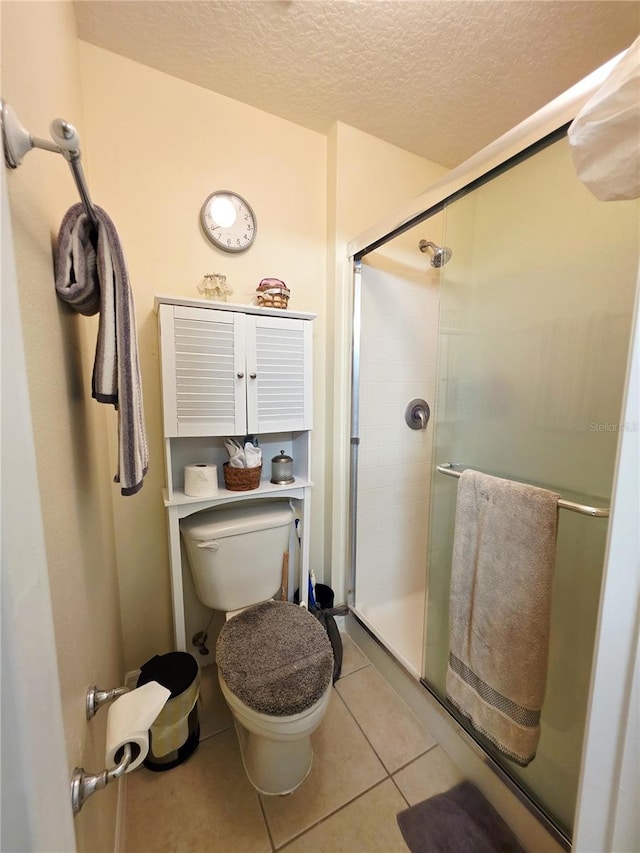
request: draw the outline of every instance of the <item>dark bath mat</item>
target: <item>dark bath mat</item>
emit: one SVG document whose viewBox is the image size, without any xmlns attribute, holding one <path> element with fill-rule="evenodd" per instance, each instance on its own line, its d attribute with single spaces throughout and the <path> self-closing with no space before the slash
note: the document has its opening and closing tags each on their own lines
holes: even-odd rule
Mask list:
<svg viewBox="0 0 640 853">
<path fill-rule="evenodd" d="M 401 812 L 396 817 L 405 841 L 412 853 L 526 853 L 514 834 L 477 788 L 468 781 L 464 781 L 445 793 L 439 794 Z"/>
</svg>

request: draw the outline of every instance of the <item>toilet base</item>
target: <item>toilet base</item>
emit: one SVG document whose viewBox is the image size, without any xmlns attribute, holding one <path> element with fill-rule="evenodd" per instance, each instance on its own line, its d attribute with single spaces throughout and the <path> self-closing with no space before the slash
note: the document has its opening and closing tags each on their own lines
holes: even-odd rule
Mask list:
<svg viewBox="0 0 640 853">
<path fill-rule="evenodd" d="M 234 717 L 234 723 L 240 747 L 243 763 L 248 779 L 257 791 L 263 794 L 273 796 L 290 794 L 299 787 L 308 775 L 312 767 L 313 753 L 310 736 L 292 741 L 275 741 L 249 731 Z"/>
<path fill-rule="evenodd" d="M 218 671 L 219 683 L 224 697 L 232 713 L 246 774 L 252 785 L 261 793 L 273 796 L 290 794 L 303 783 L 310 771 L 313 759 L 311 736 L 321 722 L 327 709 L 333 690 L 331 681 L 318 701 L 303 713 L 287 717 L 267 716 L 248 707 L 231 692 L 222 675 Z"/>
</svg>

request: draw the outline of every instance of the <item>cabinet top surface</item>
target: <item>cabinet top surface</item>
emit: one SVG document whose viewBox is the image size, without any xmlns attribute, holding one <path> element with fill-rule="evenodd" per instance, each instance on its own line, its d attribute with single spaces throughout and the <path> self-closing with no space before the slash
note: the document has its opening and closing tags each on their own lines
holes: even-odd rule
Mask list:
<svg viewBox="0 0 640 853">
<path fill-rule="evenodd" d="M 194 299 L 183 297 L 177 297 L 161 295 L 155 295 L 154 300 L 154 310 L 157 314 L 160 305 L 165 304 L 199 308 L 220 310 L 267 316 L 288 317 L 295 319 L 311 320 L 315 318 L 317 314 L 305 312 L 298 312 L 287 309 L 281 309 L 267 308 L 255 305 L 241 304 L 214 301 L 203 299 Z"/>
</svg>

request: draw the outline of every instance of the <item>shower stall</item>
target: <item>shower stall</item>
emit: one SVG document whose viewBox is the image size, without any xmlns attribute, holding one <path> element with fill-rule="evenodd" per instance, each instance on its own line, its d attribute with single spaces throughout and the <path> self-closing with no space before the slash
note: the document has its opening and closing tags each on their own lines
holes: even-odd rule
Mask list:
<svg viewBox="0 0 640 853">
<path fill-rule="evenodd" d="M 350 605 L 353 614 L 468 733 L 566 843 L 572 835 L 617 446 L 620 431 L 634 426 L 620 423 L 638 268 L 638 201 L 604 204 L 595 200 L 576 177 L 564 125 L 501 164 L 486 171 L 385 236 L 355 253 L 351 498 L 351 562 Z M 559 510 L 556 561 L 553 583 L 549 665 L 539 747 L 534 761 L 525 769 L 503 757 L 458 714 L 446 698 L 445 677 L 448 659 L 448 612 L 457 481 L 453 475 L 469 468 L 558 491 L 567 506 Z M 416 415 L 410 416 L 418 400 L 425 400 L 431 419 Z"/>
</svg>

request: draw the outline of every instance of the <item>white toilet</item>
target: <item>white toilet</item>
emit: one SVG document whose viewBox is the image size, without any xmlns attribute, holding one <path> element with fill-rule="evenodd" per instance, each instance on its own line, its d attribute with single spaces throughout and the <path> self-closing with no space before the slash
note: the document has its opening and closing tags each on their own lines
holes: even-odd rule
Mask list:
<svg viewBox="0 0 640 853">
<path fill-rule="evenodd" d="M 256 789 L 265 794 L 278 795 L 290 793 L 302 783 L 310 771 L 313 755 L 310 737 L 321 721 L 328 706 L 332 684 L 333 655 L 330 641 L 320 623 L 304 609 L 290 603 L 271 600 L 280 589 L 283 555 L 288 549 L 293 512 L 286 502 L 257 502 L 201 512 L 181 520 L 180 524 L 198 597 L 206 606 L 226 612 L 227 620 L 219 635 L 216 653 L 221 690 L 232 712 L 247 776 Z"/>
</svg>

